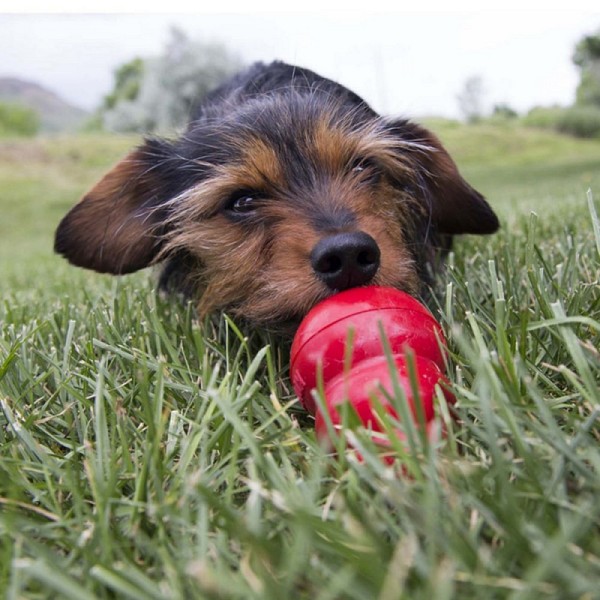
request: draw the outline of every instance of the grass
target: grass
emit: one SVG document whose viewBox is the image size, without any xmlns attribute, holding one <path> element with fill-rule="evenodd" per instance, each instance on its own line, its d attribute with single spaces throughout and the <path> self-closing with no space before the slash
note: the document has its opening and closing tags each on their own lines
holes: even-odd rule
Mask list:
<svg viewBox="0 0 600 600">
<path fill-rule="evenodd" d="M 363 432 L 352 432 L 364 458 L 327 456 L 315 441 L 312 420 L 298 407 L 287 378 L 288 351 L 262 333 L 242 331 L 224 316 L 197 323 L 190 307 L 175 307 L 156 295 L 148 272 L 117 280 L 70 269 L 50 253 L 53 228 L 65 209 L 131 144 L 132 139 L 97 136 L 0 142 L 0 475 L 0 596 L 8 598 L 169 598 L 352 599 L 599 598 L 600 562 L 600 226 L 588 188 L 600 195 L 600 143 L 577 141 L 551 134 L 485 126 L 456 128 L 439 122 L 436 128 L 473 184 L 486 193 L 501 215 L 504 227 L 497 237 L 459 241 L 440 286 L 438 313 L 451 342 L 450 378 L 457 398 L 458 421 L 447 419 L 448 437 L 436 447 L 419 444 L 405 458 L 405 474 L 380 462 Z"/>
</svg>

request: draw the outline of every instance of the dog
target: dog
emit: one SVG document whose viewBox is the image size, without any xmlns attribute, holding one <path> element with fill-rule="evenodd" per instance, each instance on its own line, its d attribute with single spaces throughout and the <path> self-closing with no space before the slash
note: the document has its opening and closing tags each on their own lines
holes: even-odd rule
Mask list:
<svg viewBox="0 0 600 600">
<path fill-rule="evenodd" d="M 77 266 L 120 276 L 161 262 L 160 286 L 197 299 L 200 316 L 219 309 L 261 327 L 298 323 L 313 305 L 330 295 L 355 286 L 389 285 L 417 296 L 429 288 L 455 234 L 491 234 L 499 228 L 498 218 L 486 200 L 463 179 L 449 154 L 434 134 L 408 119 L 380 117 L 362 98 L 343 86 L 309 70 L 277 61 L 269 64 L 257 63 L 205 96 L 183 134 L 176 140 L 149 138 L 108 172 L 61 221 L 55 236 L 55 251 Z"/>
</svg>

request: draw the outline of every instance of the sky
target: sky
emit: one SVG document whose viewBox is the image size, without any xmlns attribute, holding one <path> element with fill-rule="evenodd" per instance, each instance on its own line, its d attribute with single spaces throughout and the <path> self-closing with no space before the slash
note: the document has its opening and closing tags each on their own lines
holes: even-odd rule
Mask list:
<svg viewBox="0 0 600 600">
<path fill-rule="evenodd" d="M 53 14 L 13 13 L 0 2 L 0 76 L 17 76 L 43 84 L 76 105 L 92 110 L 112 87 L 114 68 L 136 56 L 147 57 L 159 54 L 167 40 L 170 25 L 181 27 L 193 40 L 223 43 L 245 62 L 279 59 L 309 68 L 349 86 L 380 112 L 410 117 L 431 116 L 460 117 L 457 97 L 469 77 L 478 76 L 483 79 L 485 104 L 506 103 L 521 113 L 537 105 L 568 104 L 573 101 L 579 74 L 570 60 L 576 43 L 583 36 L 600 30 L 600 2 L 594 11 L 591 3 L 569 2 L 570 10 L 527 10 L 527 2 L 497 4 L 480 2 L 492 8 L 445 11 L 423 2 L 423 12 L 379 9 L 378 4 L 363 0 L 360 10 L 352 9 L 349 2 L 330 10 L 309 10 L 318 4 L 309 0 L 301 4 L 305 12 L 261 10 L 243 12 L 250 2 L 240 3 L 234 11 L 226 0 L 222 0 L 222 13 L 204 11 L 164 13 L 128 12 L 128 2 L 91 4 L 99 13 L 72 13 L 67 6 Z M 176 0 L 167 3 L 175 12 L 180 10 Z M 90 8 L 90 3 L 80 1 L 78 6 Z"/>
</svg>

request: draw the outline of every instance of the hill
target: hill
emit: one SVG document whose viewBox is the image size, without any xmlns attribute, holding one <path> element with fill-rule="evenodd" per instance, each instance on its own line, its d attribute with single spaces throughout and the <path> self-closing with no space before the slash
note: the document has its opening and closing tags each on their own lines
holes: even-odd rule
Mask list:
<svg viewBox="0 0 600 600">
<path fill-rule="evenodd" d="M 67 102 L 54 92 L 36 83 L 13 77 L 0 77 L 0 101 L 16 103 L 32 109 L 39 115 L 42 130 L 47 132 L 72 131 L 82 124 L 88 115 L 86 111 Z"/>
</svg>

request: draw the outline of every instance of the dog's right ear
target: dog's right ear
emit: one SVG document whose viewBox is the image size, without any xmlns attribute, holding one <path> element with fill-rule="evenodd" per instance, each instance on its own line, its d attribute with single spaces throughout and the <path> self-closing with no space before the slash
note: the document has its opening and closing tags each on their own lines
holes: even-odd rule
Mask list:
<svg viewBox="0 0 600 600">
<path fill-rule="evenodd" d="M 433 223 L 441 234 L 491 234 L 498 230 L 499 222 L 495 213 L 483 196 L 468 184 L 459 172 L 455 163 L 436 135 L 419 125 L 403 119 L 390 122 L 391 132 L 409 145 L 404 151 L 410 157 L 421 182 L 426 192 L 427 208 Z M 414 145 L 414 150 L 410 149 L 410 143 Z"/>
<path fill-rule="evenodd" d="M 56 232 L 54 248 L 74 265 L 105 273 L 120 274 L 129 273 L 145 267 L 152 263 L 161 246 L 165 215 L 159 206 L 169 198 L 168 173 L 172 167 L 173 155 L 170 144 L 159 140 L 150 140 L 132 152 L 112 168 L 61 221 Z"/>
</svg>

